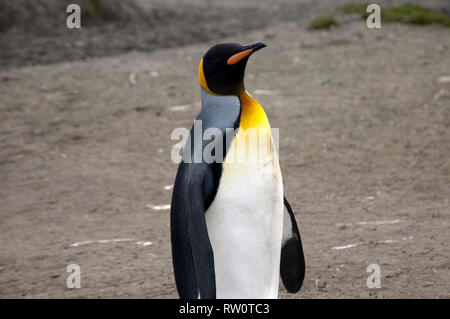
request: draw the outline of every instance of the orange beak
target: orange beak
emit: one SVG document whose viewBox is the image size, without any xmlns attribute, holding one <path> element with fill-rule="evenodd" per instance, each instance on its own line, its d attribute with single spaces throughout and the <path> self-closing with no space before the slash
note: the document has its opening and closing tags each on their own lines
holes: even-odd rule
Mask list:
<svg viewBox="0 0 450 319">
<path fill-rule="evenodd" d="M 229 65 L 233 65 L 239 62 L 250 55 L 254 52 L 266 46 L 264 43 L 260 42 L 249 45 L 245 47 L 249 48 L 247 49 L 246 49 L 233 55 L 227 60 L 227 64 Z"/>
<path fill-rule="evenodd" d="M 228 59 L 227 62 L 228 65 L 233 65 L 237 63 L 246 57 L 250 55 L 253 51 L 253 49 L 249 49 L 245 50 L 235 54 Z"/>
</svg>

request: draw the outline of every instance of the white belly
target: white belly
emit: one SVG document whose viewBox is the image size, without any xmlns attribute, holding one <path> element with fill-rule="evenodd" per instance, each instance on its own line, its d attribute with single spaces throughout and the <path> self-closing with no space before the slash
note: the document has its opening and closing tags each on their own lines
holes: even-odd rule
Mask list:
<svg viewBox="0 0 450 319">
<path fill-rule="evenodd" d="M 206 219 L 209 237 L 213 248 L 216 279 L 216 290 L 217 298 L 277 298 L 278 294 L 283 215 L 284 208 L 282 179 L 277 155 L 275 150 L 255 163 L 231 163 L 230 158 L 233 158 L 233 144 L 223 164 L 222 177 L 214 200 L 206 212 Z"/>
</svg>

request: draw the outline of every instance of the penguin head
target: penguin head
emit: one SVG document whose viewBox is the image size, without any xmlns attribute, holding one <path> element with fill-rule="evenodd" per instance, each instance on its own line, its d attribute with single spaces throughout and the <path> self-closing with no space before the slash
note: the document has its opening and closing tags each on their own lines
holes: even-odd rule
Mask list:
<svg viewBox="0 0 450 319">
<path fill-rule="evenodd" d="M 224 43 L 215 45 L 208 50 L 201 60 L 199 68 L 199 77 L 200 85 L 208 92 L 218 95 L 238 95 L 245 90 L 244 83 L 244 75 L 247 62 L 251 54 L 266 46 L 262 41 L 248 45 L 242 45 L 235 43 Z"/>
</svg>

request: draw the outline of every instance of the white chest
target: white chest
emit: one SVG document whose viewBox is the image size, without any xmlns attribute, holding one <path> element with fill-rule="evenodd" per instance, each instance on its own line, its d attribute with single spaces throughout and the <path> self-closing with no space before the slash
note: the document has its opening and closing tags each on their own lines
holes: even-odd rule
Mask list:
<svg viewBox="0 0 450 319">
<path fill-rule="evenodd" d="M 235 159 L 240 147 L 237 145 L 243 138 L 240 131 L 232 143 L 223 166 L 222 175 L 219 187 L 214 200 L 206 213 L 208 232 L 214 252 L 217 294 L 217 298 L 274 298 L 278 297 L 279 272 L 279 265 L 281 248 L 283 213 L 283 192 L 282 179 L 277 155 L 275 149 L 257 158 Z M 249 153 L 255 153 L 257 145 L 251 143 L 245 147 Z M 268 142 L 273 146 L 271 137 Z"/>
</svg>

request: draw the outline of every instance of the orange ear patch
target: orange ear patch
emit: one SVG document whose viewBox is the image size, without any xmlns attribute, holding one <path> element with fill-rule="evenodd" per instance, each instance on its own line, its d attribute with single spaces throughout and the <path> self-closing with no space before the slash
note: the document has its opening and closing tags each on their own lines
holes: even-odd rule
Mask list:
<svg viewBox="0 0 450 319">
<path fill-rule="evenodd" d="M 228 59 L 227 62 L 228 65 L 233 65 L 237 63 L 243 59 L 248 56 L 252 53 L 253 49 L 248 49 L 241 52 L 235 54 Z"/>
</svg>

